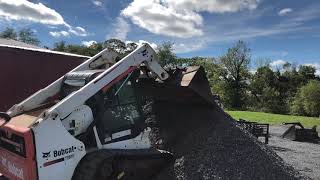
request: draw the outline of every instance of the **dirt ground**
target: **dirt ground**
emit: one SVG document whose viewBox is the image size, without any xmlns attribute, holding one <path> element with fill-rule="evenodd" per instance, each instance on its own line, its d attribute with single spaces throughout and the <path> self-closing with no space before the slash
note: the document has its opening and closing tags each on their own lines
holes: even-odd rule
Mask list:
<svg viewBox="0 0 320 180">
<path fill-rule="evenodd" d="M 271 136 L 269 140 L 269 146 L 287 163 L 293 167 L 302 174 L 311 178 L 315 180 L 320 180 L 320 144 L 316 144 L 304 142 L 293 141 L 281 138 L 282 133 L 289 127 L 286 126 L 270 126 L 270 134 Z"/>
</svg>

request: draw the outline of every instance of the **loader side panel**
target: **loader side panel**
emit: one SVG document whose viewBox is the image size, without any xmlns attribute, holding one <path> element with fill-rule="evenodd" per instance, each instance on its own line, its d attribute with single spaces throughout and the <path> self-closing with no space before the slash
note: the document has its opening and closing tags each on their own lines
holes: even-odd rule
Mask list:
<svg viewBox="0 0 320 180">
<path fill-rule="evenodd" d="M 0 174 L 2 174 L 7 178 L 11 180 L 34 180 L 38 179 L 37 176 L 37 171 L 35 157 L 35 150 L 33 134 L 31 129 L 9 125 L 4 125 L 4 121 L 0 120 L 0 126 L 1 124 L 0 131 Z"/>
<path fill-rule="evenodd" d="M 37 125 L 32 128 L 34 133 L 35 141 L 35 145 L 37 150 L 36 155 L 37 161 L 37 165 L 39 180 L 51 180 L 55 179 L 64 180 L 71 180 L 74 171 L 79 162 L 84 156 L 86 153 L 85 147 L 83 143 L 75 138 L 66 130 L 61 121 L 57 119 L 55 120 L 49 118 L 43 121 Z"/>
</svg>

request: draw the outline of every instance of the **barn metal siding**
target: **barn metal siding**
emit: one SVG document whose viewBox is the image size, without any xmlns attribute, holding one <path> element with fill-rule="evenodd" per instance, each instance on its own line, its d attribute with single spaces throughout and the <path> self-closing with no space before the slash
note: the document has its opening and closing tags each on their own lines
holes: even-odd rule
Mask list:
<svg viewBox="0 0 320 180">
<path fill-rule="evenodd" d="M 51 53 L 16 48 L 8 47 L 0 47 L 0 111 L 7 111 L 11 106 L 20 102 L 40 89 L 45 87 L 49 84 L 53 82 L 64 74 L 77 66 L 87 59 L 86 57 L 75 56 Z"/>
</svg>

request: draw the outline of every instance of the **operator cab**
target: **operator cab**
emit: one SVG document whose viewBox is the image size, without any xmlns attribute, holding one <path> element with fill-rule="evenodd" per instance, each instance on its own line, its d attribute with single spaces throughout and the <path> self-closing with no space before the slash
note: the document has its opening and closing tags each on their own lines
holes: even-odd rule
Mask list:
<svg viewBox="0 0 320 180">
<path fill-rule="evenodd" d="M 93 114 L 94 119 L 92 124 L 85 133 L 78 136 L 85 144 L 92 146 L 93 136 L 92 138 L 94 124 L 96 126 L 99 138 L 102 144 L 107 144 L 133 138 L 140 134 L 144 127 L 144 120 L 142 115 L 142 111 L 140 103 L 140 99 L 136 89 L 136 82 L 140 74 L 140 70 L 136 70 L 124 76 L 119 82 L 111 83 L 112 85 L 105 90 L 101 90 L 85 102 L 90 107 Z M 65 77 L 63 83 L 60 93 L 60 97 L 63 98 L 80 89 L 105 70 L 88 70 L 86 71 L 81 71 L 68 73 Z"/>
<path fill-rule="evenodd" d="M 132 72 L 127 75 L 121 80 L 111 86 L 106 92 L 102 93 L 104 104 L 102 112 L 96 117 L 98 121 L 97 128 L 99 133 L 99 137 L 102 144 L 107 144 L 132 138 L 138 135 L 144 128 L 144 120 L 142 116 L 142 111 L 140 103 L 140 99 L 136 90 L 136 81 L 141 71 L 137 70 Z"/>
</svg>

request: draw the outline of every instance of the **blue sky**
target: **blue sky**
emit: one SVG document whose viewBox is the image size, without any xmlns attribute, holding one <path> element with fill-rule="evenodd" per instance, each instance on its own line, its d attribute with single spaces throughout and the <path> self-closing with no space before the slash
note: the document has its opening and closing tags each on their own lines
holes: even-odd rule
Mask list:
<svg viewBox="0 0 320 180">
<path fill-rule="evenodd" d="M 131 41 L 138 42 L 143 40 L 155 45 L 165 41 L 174 41 L 175 52 L 181 57 L 202 56 L 211 56 L 218 57 L 225 53 L 228 47 L 232 46 L 237 40 L 244 40 L 252 50 L 252 59 L 270 58 L 274 66 L 280 65 L 287 61 L 298 65 L 303 64 L 311 64 L 320 69 L 320 0 L 314 0 L 203 0 L 93 0 L 34 0 L 30 1 L 22 0 L 0 0 L 0 31 L 6 27 L 12 27 L 19 29 L 26 27 L 33 29 L 42 43 L 41 45 L 51 47 L 56 42 L 63 40 L 68 43 L 87 44 L 94 41 L 103 41 L 109 38 L 118 38 L 124 41 Z"/>
</svg>

